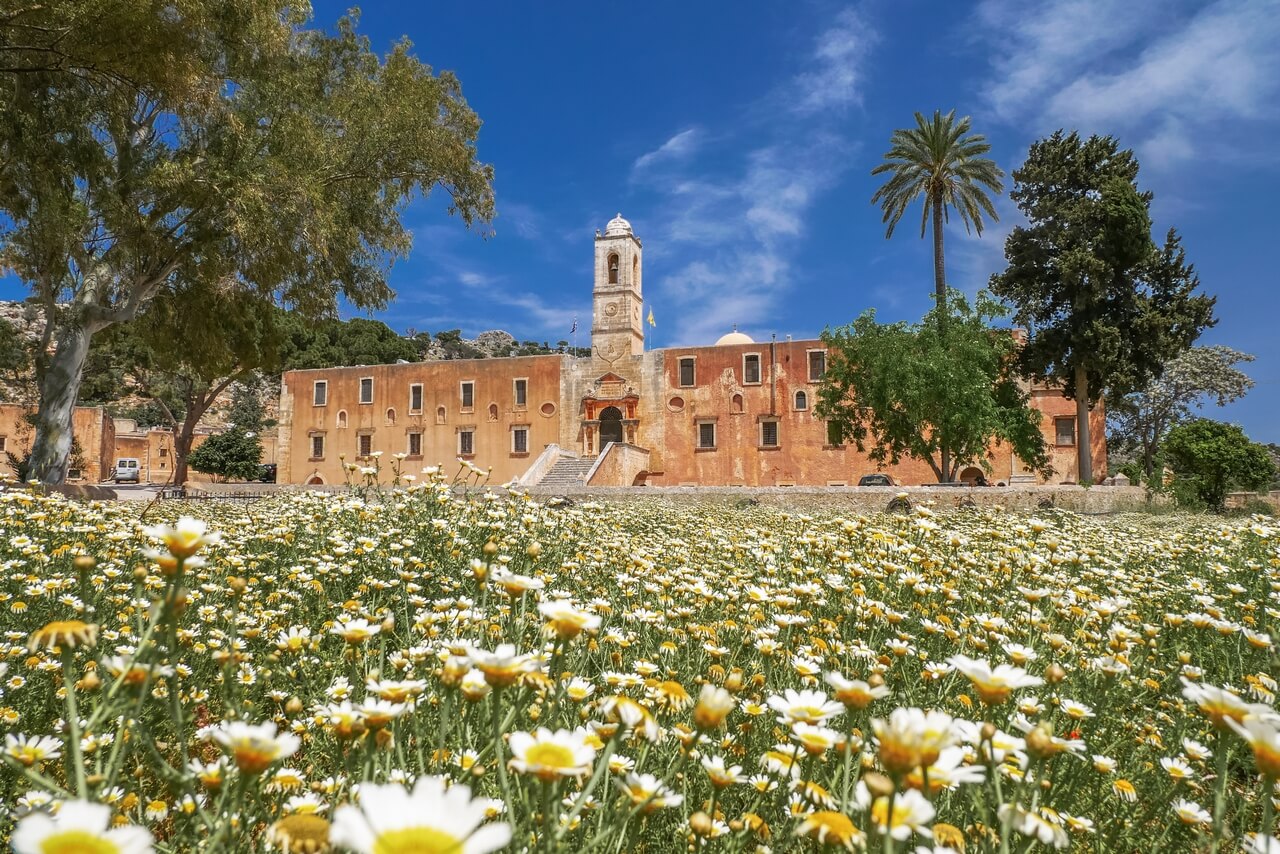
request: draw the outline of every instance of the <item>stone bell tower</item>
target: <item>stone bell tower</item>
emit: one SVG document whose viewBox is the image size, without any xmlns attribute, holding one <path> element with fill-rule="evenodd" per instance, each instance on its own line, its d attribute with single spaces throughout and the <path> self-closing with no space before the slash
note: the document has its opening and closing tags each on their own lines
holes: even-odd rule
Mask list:
<svg viewBox="0 0 1280 854">
<path fill-rule="evenodd" d="M 611 365 L 625 356 L 637 356 L 644 352 L 643 305 L 641 285 L 642 259 L 642 244 L 634 235 L 630 223 L 619 214 L 607 224 L 605 232 L 596 236 L 593 299 L 592 345 L 594 357 Z"/>
</svg>

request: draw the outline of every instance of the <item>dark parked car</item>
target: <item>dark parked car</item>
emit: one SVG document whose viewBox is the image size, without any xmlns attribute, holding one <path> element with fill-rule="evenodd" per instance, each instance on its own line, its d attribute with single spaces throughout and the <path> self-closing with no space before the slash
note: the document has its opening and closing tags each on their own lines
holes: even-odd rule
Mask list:
<svg viewBox="0 0 1280 854">
<path fill-rule="evenodd" d="M 277 479 L 277 464 L 260 464 L 259 482 L 266 483 L 275 483 Z"/>
<path fill-rule="evenodd" d="M 858 482 L 858 486 L 895 486 L 893 480 L 889 475 L 882 473 L 868 474 L 861 477 Z"/>
</svg>

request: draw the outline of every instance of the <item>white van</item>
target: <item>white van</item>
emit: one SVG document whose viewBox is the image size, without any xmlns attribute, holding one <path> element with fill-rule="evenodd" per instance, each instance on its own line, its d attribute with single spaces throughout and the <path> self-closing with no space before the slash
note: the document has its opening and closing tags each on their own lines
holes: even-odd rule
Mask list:
<svg viewBox="0 0 1280 854">
<path fill-rule="evenodd" d="M 113 472 L 113 479 L 115 483 L 129 482 L 134 483 L 140 483 L 140 470 L 138 458 L 119 458 L 116 462 Z"/>
</svg>

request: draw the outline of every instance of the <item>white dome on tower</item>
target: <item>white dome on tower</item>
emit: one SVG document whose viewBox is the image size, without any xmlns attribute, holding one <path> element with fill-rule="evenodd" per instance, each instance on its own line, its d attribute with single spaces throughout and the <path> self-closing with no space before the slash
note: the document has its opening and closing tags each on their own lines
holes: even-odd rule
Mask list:
<svg viewBox="0 0 1280 854">
<path fill-rule="evenodd" d="M 715 346 L 751 344 L 755 343 L 751 337 L 738 331 L 736 327 L 733 331 L 724 335 L 716 341 Z"/>
<path fill-rule="evenodd" d="M 618 213 L 607 225 L 604 236 L 609 237 L 633 235 L 632 225 Z"/>
</svg>

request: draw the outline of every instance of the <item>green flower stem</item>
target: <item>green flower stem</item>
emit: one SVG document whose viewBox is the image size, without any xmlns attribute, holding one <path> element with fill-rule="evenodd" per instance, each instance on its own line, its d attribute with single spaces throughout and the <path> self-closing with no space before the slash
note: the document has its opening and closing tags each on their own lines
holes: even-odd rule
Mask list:
<svg viewBox="0 0 1280 854">
<path fill-rule="evenodd" d="M 582 810 L 602 776 L 606 773 L 609 766 L 609 762 L 616 748 L 617 734 L 607 742 L 604 752 L 598 761 L 595 769 L 586 786 L 576 799 L 566 820 L 556 833 L 556 842 L 559 842 Z"/>
<path fill-rule="evenodd" d="M 81 730 L 76 698 L 74 651 L 70 644 L 62 646 L 61 654 L 63 669 L 63 680 L 65 689 L 69 747 L 67 777 L 75 780 L 77 796 L 82 799 L 87 799 L 88 791 L 81 742 Z"/>
<path fill-rule="evenodd" d="M 1215 801 L 1214 806 L 1212 831 L 1213 839 L 1211 851 L 1216 854 L 1220 849 L 1224 831 L 1223 824 L 1223 816 L 1226 804 L 1228 745 L 1226 737 L 1219 737 L 1217 743 L 1216 762 Z"/>
<path fill-rule="evenodd" d="M 506 766 L 504 743 L 502 737 L 504 727 L 501 712 L 500 693 L 495 690 L 493 698 L 494 702 L 492 719 L 493 725 L 492 733 L 495 759 L 500 786 L 507 809 L 511 809 L 515 802 L 513 798 Z"/>
<path fill-rule="evenodd" d="M 37 771 L 18 762 L 9 756 L 1 753 L 0 757 L 9 768 L 24 776 L 48 792 L 62 798 L 71 798 L 72 794 L 55 781 Z"/>
</svg>

